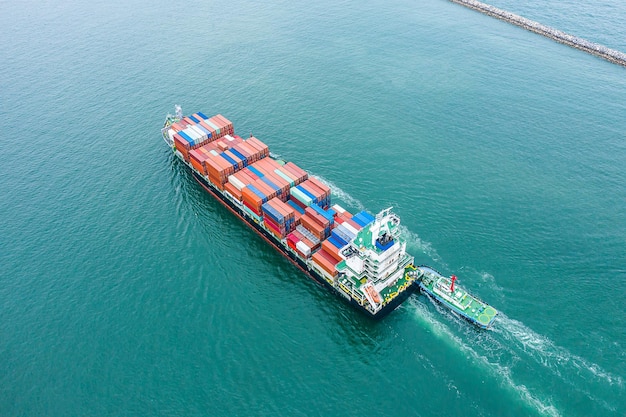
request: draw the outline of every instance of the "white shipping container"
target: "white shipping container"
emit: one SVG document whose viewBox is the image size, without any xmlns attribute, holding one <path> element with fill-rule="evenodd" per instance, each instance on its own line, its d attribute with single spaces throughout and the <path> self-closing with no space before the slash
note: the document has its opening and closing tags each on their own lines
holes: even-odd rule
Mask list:
<svg viewBox="0 0 626 417">
<path fill-rule="evenodd" d="M 191 128 L 199 134 L 201 139 L 204 140 L 208 139 L 208 135 L 201 129 L 196 126 L 190 126 L 190 128 Z"/>
<path fill-rule="evenodd" d="M 208 119 L 207 119 L 205 120 L 204 121 L 204 122 L 214 129 L 217 133 L 217 130 L 220 130 L 221 133 L 221 130 L 213 123 Z"/>
<path fill-rule="evenodd" d="M 307 245 L 301 241 L 298 241 L 296 244 L 296 248 L 301 252 L 307 256 L 307 257 L 311 255 L 311 248 Z"/>
<path fill-rule="evenodd" d="M 341 224 L 343 225 L 342 226 L 346 228 L 349 232 L 353 233 L 355 237 L 358 233 L 358 230 L 357 230 L 352 226 L 346 222 L 345 222 Z"/>
<path fill-rule="evenodd" d="M 194 130 L 189 127 L 187 127 L 183 132 L 192 138 L 195 142 L 199 142 L 200 140 L 200 135 Z"/>
<path fill-rule="evenodd" d="M 343 209 L 340 205 L 336 204 L 334 204 L 331 208 L 336 212 L 341 213 L 341 214 L 345 213 L 345 209 Z"/>
<path fill-rule="evenodd" d="M 245 184 L 234 176 L 232 175 L 228 177 L 229 182 L 239 190 L 241 190 L 247 184 Z"/>
</svg>

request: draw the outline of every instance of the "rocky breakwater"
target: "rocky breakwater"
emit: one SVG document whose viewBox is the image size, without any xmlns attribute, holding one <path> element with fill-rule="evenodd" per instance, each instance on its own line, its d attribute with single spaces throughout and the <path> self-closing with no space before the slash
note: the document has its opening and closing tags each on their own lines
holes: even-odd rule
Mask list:
<svg viewBox="0 0 626 417">
<path fill-rule="evenodd" d="M 449 0 L 455 3 L 462 5 L 485 14 L 513 24 L 530 31 L 539 34 L 563 44 L 573 47 L 604 59 L 616 64 L 626 67 L 626 54 L 599 44 L 591 42 L 585 39 L 577 37 L 509 12 L 474 0 Z"/>
</svg>

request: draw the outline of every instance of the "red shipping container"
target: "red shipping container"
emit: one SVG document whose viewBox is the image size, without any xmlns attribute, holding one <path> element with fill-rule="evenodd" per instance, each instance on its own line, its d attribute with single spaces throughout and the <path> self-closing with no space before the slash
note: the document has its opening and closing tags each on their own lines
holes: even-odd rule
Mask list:
<svg viewBox="0 0 626 417">
<path fill-rule="evenodd" d="M 320 252 L 320 256 L 322 256 L 329 264 L 333 265 L 333 267 L 337 265 L 339 262 L 333 256 L 323 249 L 322 249 L 318 252 Z"/>
<path fill-rule="evenodd" d="M 268 216 L 266 214 L 263 210 L 263 207 L 261 212 L 262 212 L 264 220 L 265 221 L 273 227 L 278 230 L 280 230 L 281 227 L 273 220 Z"/>
<path fill-rule="evenodd" d="M 310 207 L 305 207 L 305 212 L 307 216 L 312 218 L 315 222 L 323 228 L 326 228 L 330 226 L 330 221 L 322 216 L 313 209 Z"/>
<path fill-rule="evenodd" d="M 293 202 L 301 208 L 304 209 L 306 209 L 307 206 L 303 203 L 301 202 L 297 199 L 291 196 L 289 200 Z"/>
<path fill-rule="evenodd" d="M 249 154 L 250 163 L 253 163 L 260 159 L 260 152 L 257 150 L 253 148 L 244 142 L 241 142 L 238 146 Z"/>
<path fill-rule="evenodd" d="M 237 173 L 238 175 L 238 179 L 239 179 L 246 184 L 251 184 L 257 180 L 259 178 L 254 177 L 248 173 L 250 172 L 246 170 L 242 170 Z"/>
<path fill-rule="evenodd" d="M 318 202 L 324 199 L 324 192 L 310 182 L 310 178 L 300 184 L 301 185 L 299 186 L 303 188 L 315 197 L 318 201 Z"/>
<path fill-rule="evenodd" d="M 249 138 L 248 138 L 246 142 L 253 145 L 255 147 L 260 151 L 264 158 L 265 157 L 269 155 L 269 147 L 264 143 L 255 137 L 253 136 Z"/>
<path fill-rule="evenodd" d="M 234 132 L 234 128 L 232 122 L 220 114 L 213 116 L 221 122 L 223 127 L 231 134 L 235 133 Z"/>
<path fill-rule="evenodd" d="M 300 239 L 292 232 L 287 236 L 287 240 L 295 245 L 296 243 L 300 241 Z"/>
<path fill-rule="evenodd" d="M 301 241 L 313 250 L 313 249 L 317 246 L 313 244 L 313 242 L 308 239 L 301 233 L 297 230 L 295 230 L 291 233 L 300 241 Z"/>
</svg>

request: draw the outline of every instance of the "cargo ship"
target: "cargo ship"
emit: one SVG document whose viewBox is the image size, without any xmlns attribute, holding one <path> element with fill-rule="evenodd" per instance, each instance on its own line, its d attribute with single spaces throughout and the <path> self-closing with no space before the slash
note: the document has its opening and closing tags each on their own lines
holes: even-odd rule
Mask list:
<svg viewBox="0 0 626 417">
<path fill-rule="evenodd" d="M 174 116 L 168 116 L 162 130 L 163 138 L 178 158 L 188 166 L 194 178 L 202 187 L 311 278 L 368 316 L 379 319 L 390 313 L 411 295 L 418 287 L 413 264 L 414 258 L 406 252 L 406 242 L 399 231 L 400 219 L 389 208 L 375 215 L 362 211 L 354 214 L 337 204 L 332 204 L 330 188 L 291 161 L 287 162 L 270 155 L 268 146 L 253 136 L 244 139 L 234 133 L 233 124 L 221 115 L 210 117 L 197 113 L 184 117 L 178 106 Z"/>
<path fill-rule="evenodd" d="M 243 138 L 235 134 L 232 122 L 220 114 L 209 117 L 200 112 L 184 117 L 180 106 L 176 106 L 176 114 L 167 116 L 162 131 L 162 137 L 174 153 L 191 171 L 193 177 L 202 187 L 313 280 L 368 316 L 377 319 L 383 318 L 401 304 L 414 292 L 420 290 L 420 281 L 425 275 L 424 270 L 414 266 L 414 258 L 406 250 L 406 241 L 401 234 L 399 217 L 388 208 L 374 215 L 364 211 L 352 213 L 332 201 L 329 187 L 292 162 L 285 161 L 270 153 L 267 145 L 254 136 Z M 456 304 L 450 304 L 447 308 L 454 309 Z M 443 306 L 450 302 L 442 298 Z M 429 286 L 421 288 L 427 292 Z"/>
</svg>

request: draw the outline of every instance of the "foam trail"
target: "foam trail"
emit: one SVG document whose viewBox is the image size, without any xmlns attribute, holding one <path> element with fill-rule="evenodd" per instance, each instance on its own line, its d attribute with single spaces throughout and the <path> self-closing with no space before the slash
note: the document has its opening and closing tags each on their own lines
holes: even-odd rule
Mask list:
<svg viewBox="0 0 626 417">
<path fill-rule="evenodd" d="M 332 182 L 322 177 L 315 175 L 310 175 L 312 176 L 330 188 L 333 195 L 337 197 L 351 206 L 355 207 L 360 211 L 365 210 L 365 206 L 357 199 L 352 196 L 336 185 Z"/>
<path fill-rule="evenodd" d="M 416 317 L 428 323 L 435 334 L 441 338 L 446 339 L 489 369 L 494 375 L 502 379 L 503 384 L 507 386 L 518 394 L 521 400 L 536 410 L 542 415 L 554 417 L 560 417 L 561 415 L 554 405 L 545 403 L 531 393 L 525 385 L 516 383 L 513 379 L 510 368 L 499 363 L 490 361 L 488 358 L 480 354 L 451 331 L 449 327 L 437 319 L 435 315 L 427 309 L 426 305 L 415 300 L 411 300 L 411 304 L 415 309 Z"/>
<path fill-rule="evenodd" d="M 416 248 L 427 255 L 433 260 L 441 264 L 441 258 L 437 252 L 432 246 L 431 243 L 423 241 L 417 234 L 411 231 L 403 225 L 400 225 L 400 230 L 403 236 L 407 239 L 407 246 Z M 442 265 L 446 266 L 445 264 Z"/>
<path fill-rule="evenodd" d="M 415 233 L 401 225 L 400 228 L 402 234 L 406 239 L 409 247 L 415 247 L 427 255 L 436 262 L 440 262 L 441 258 L 429 242 L 424 241 Z M 358 200 L 330 181 L 317 175 L 310 175 L 312 176 L 330 188 L 333 195 L 344 201 L 351 206 L 355 207 L 359 210 L 366 210 L 365 206 Z"/>
<path fill-rule="evenodd" d="M 551 340 L 546 337 L 536 333 L 519 321 L 509 318 L 501 312 L 498 321 L 498 325 L 494 327 L 494 331 L 501 334 L 505 339 L 521 345 L 522 349 L 556 374 L 560 376 L 559 368 L 566 364 L 570 364 L 574 367 L 588 372 L 597 378 L 606 381 L 611 385 L 615 385 L 621 388 L 625 385 L 622 376 L 616 376 L 604 370 L 598 365 L 590 362 L 554 344 Z"/>
</svg>

